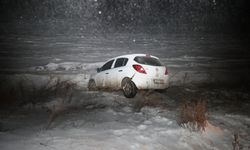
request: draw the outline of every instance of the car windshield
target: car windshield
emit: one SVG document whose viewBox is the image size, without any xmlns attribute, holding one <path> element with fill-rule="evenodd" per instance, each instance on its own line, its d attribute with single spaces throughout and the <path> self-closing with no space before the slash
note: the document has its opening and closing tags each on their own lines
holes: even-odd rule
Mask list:
<svg viewBox="0 0 250 150">
<path fill-rule="evenodd" d="M 154 66 L 162 66 L 161 62 L 159 61 L 160 60 L 153 57 L 138 56 L 137 55 L 134 60 L 139 63 L 142 64 Z"/>
</svg>

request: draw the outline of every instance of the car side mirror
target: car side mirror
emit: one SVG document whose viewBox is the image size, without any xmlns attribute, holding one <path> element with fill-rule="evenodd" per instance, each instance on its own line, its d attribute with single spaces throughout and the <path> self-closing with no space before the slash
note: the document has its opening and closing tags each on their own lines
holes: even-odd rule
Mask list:
<svg viewBox="0 0 250 150">
<path fill-rule="evenodd" d="M 101 72 L 101 68 L 97 68 L 96 71 L 97 69 L 97 73 Z"/>
</svg>

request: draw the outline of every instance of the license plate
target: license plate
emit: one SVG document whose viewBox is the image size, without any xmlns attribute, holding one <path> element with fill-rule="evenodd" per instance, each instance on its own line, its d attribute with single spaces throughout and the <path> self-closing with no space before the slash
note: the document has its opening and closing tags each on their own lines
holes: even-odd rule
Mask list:
<svg viewBox="0 0 250 150">
<path fill-rule="evenodd" d="M 153 82 L 156 84 L 164 84 L 164 80 L 162 79 L 153 79 Z"/>
</svg>

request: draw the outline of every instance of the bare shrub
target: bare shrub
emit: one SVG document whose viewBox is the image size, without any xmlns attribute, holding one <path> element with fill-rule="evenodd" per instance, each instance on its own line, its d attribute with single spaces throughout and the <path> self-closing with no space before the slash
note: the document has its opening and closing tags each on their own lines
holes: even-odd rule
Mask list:
<svg viewBox="0 0 250 150">
<path fill-rule="evenodd" d="M 77 84 L 69 80 L 62 80 L 61 78 L 53 76 L 50 76 L 47 81 L 41 85 L 37 85 L 33 82 L 35 81 L 29 80 L 30 79 L 24 77 L 18 81 L 11 85 L 8 85 L 6 81 L 6 83 L 8 87 L 1 85 L 0 90 L 1 106 L 6 107 L 21 106 L 30 103 L 35 104 L 39 102 L 43 102 L 48 101 L 50 97 L 60 97 L 70 99 L 75 88 Z"/>
<path fill-rule="evenodd" d="M 28 94 L 27 89 L 26 89 L 23 81 L 19 81 L 14 85 L 9 85 L 9 83 L 7 80 L 5 83 L 0 86 L 0 94 L 1 104 L 0 106 L 3 108 L 7 108 L 11 106 L 16 106 L 20 105 L 26 101 Z"/>
<path fill-rule="evenodd" d="M 188 73 L 186 71 L 183 77 L 183 85 L 185 85 L 188 79 Z"/>
<path fill-rule="evenodd" d="M 45 96 L 50 96 L 57 97 L 53 100 L 57 102 L 51 102 L 53 103 L 52 106 L 48 106 L 49 117 L 48 120 L 46 127 L 46 129 L 48 129 L 50 128 L 52 123 L 56 118 L 67 110 L 71 102 L 73 96 L 73 92 L 76 86 L 76 83 L 72 82 L 69 80 L 62 80 L 59 78 L 50 78 L 50 79 L 47 84 L 43 85 L 45 86 L 36 91 L 40 97 Z"/>
<path fill-rule="evenodd" d="M 150 91 L 141 91 L 141 92 L 138 97 L 140 98 L 138 99 L 137 99 L 134 106 L 134 110 L 139 112 L 141 109 L 142 108 L 146 106 L 153 107 L 166 107 L 166 105 L 161 97 L 151 94 L 155 91 L 152 90 L 148 90 Z"/>
<path fill-rule="evenodd" d="M 206 103 L 204 100 L 200 100 L 194 103 L 188 104 L 187 101 L 183 101 L 182 105 L 181 106 L 181 112 L 180 117 L 181 121 L 180 122 L 181 126 L 191 129 L 193 131 L 204 131 L 207 124 L 206 107 Z"/>
<path fill-rule="evenodd" d="M 69 80 L 61 80 L 60 78 L 56 78 L 53 85 L 53 83 L 51 84 L 49 84 L 45 87 L 47 87 L 47 91 L 51 91 L 52 92 L 57 96 L 69 96 L 72 92 L 75 87 L 76 87 L 76 83 L 73 82 Z"/>
<path fill-rule="evenodd" d="M 46 127 L 44 128 L 49 129 L 53 121 L 61 114 L 68 109 L 66 107 L 67 104 L 65 104 L 67 100 L 68 99 L 58 98 L 54 100 L 57 102 L 53 102 L 55 103 L 51 105 L 53 106 L 48 106 L 49 117 L 47 123 Z"/>
<path fill-rule="evenodd" d="M 75 88 L 76 84 L 77 83 L 74 83 L 69 80 L 63 80 L 58 77 L 53 77 L 51 76 L 46 83 L 40 86 L 36 86 L 31 80 L 28 86 L 19 86 L 19 91 L 21 91 L 22 95 L 21 93 L 22 104 L 25 104 L 30 103 L 35 104 L 39 102 L 43 102 L 48 101 L 50 97 L 60 97 L 68 99 L 68 97 L 71 97 L 72 95 L 73 89 Z"/>
<path fill-rule="evenodd" d="M 0 103 L 1 101 L 0 105 L 2 108 L 6 108 L 6 107 L 14 105 L 16 102 L 17 100 L 18 102 L 17 88 L 11 87 L 13 88 L 5 88 L 7 89 L 1 88 L 0 91 L 0 98 L 1 100 Z"/>
<path fill-rule="evenodd" d="M 240 150 L 239 136 L 239 134 L 235 133 L 234 133 L 232 145 L 233 145 L 233 150 Z"/>
</svg>

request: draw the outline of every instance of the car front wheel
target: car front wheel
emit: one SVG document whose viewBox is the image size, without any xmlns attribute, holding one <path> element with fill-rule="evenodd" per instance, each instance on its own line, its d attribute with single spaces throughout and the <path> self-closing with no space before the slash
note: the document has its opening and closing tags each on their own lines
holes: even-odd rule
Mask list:
<svg viewBox="0 0 250 150">
<path fill-rule="evenodd" d="M 135 97 L 135 96 L 137 92 L 137 88 L 136 86 L 131 79 L 127 78 L 124 78 L 122 81 L 122 88 L 124 96 L 128 98 L 132 98 Z"/>
<path fill-rule="evenodd" d="M 97 90 L 96 84 L 94 80 L 92 79 L 90 79 L 88 85 L 88 87 L 89 91 L 93 91 Z"/>
</svg>

